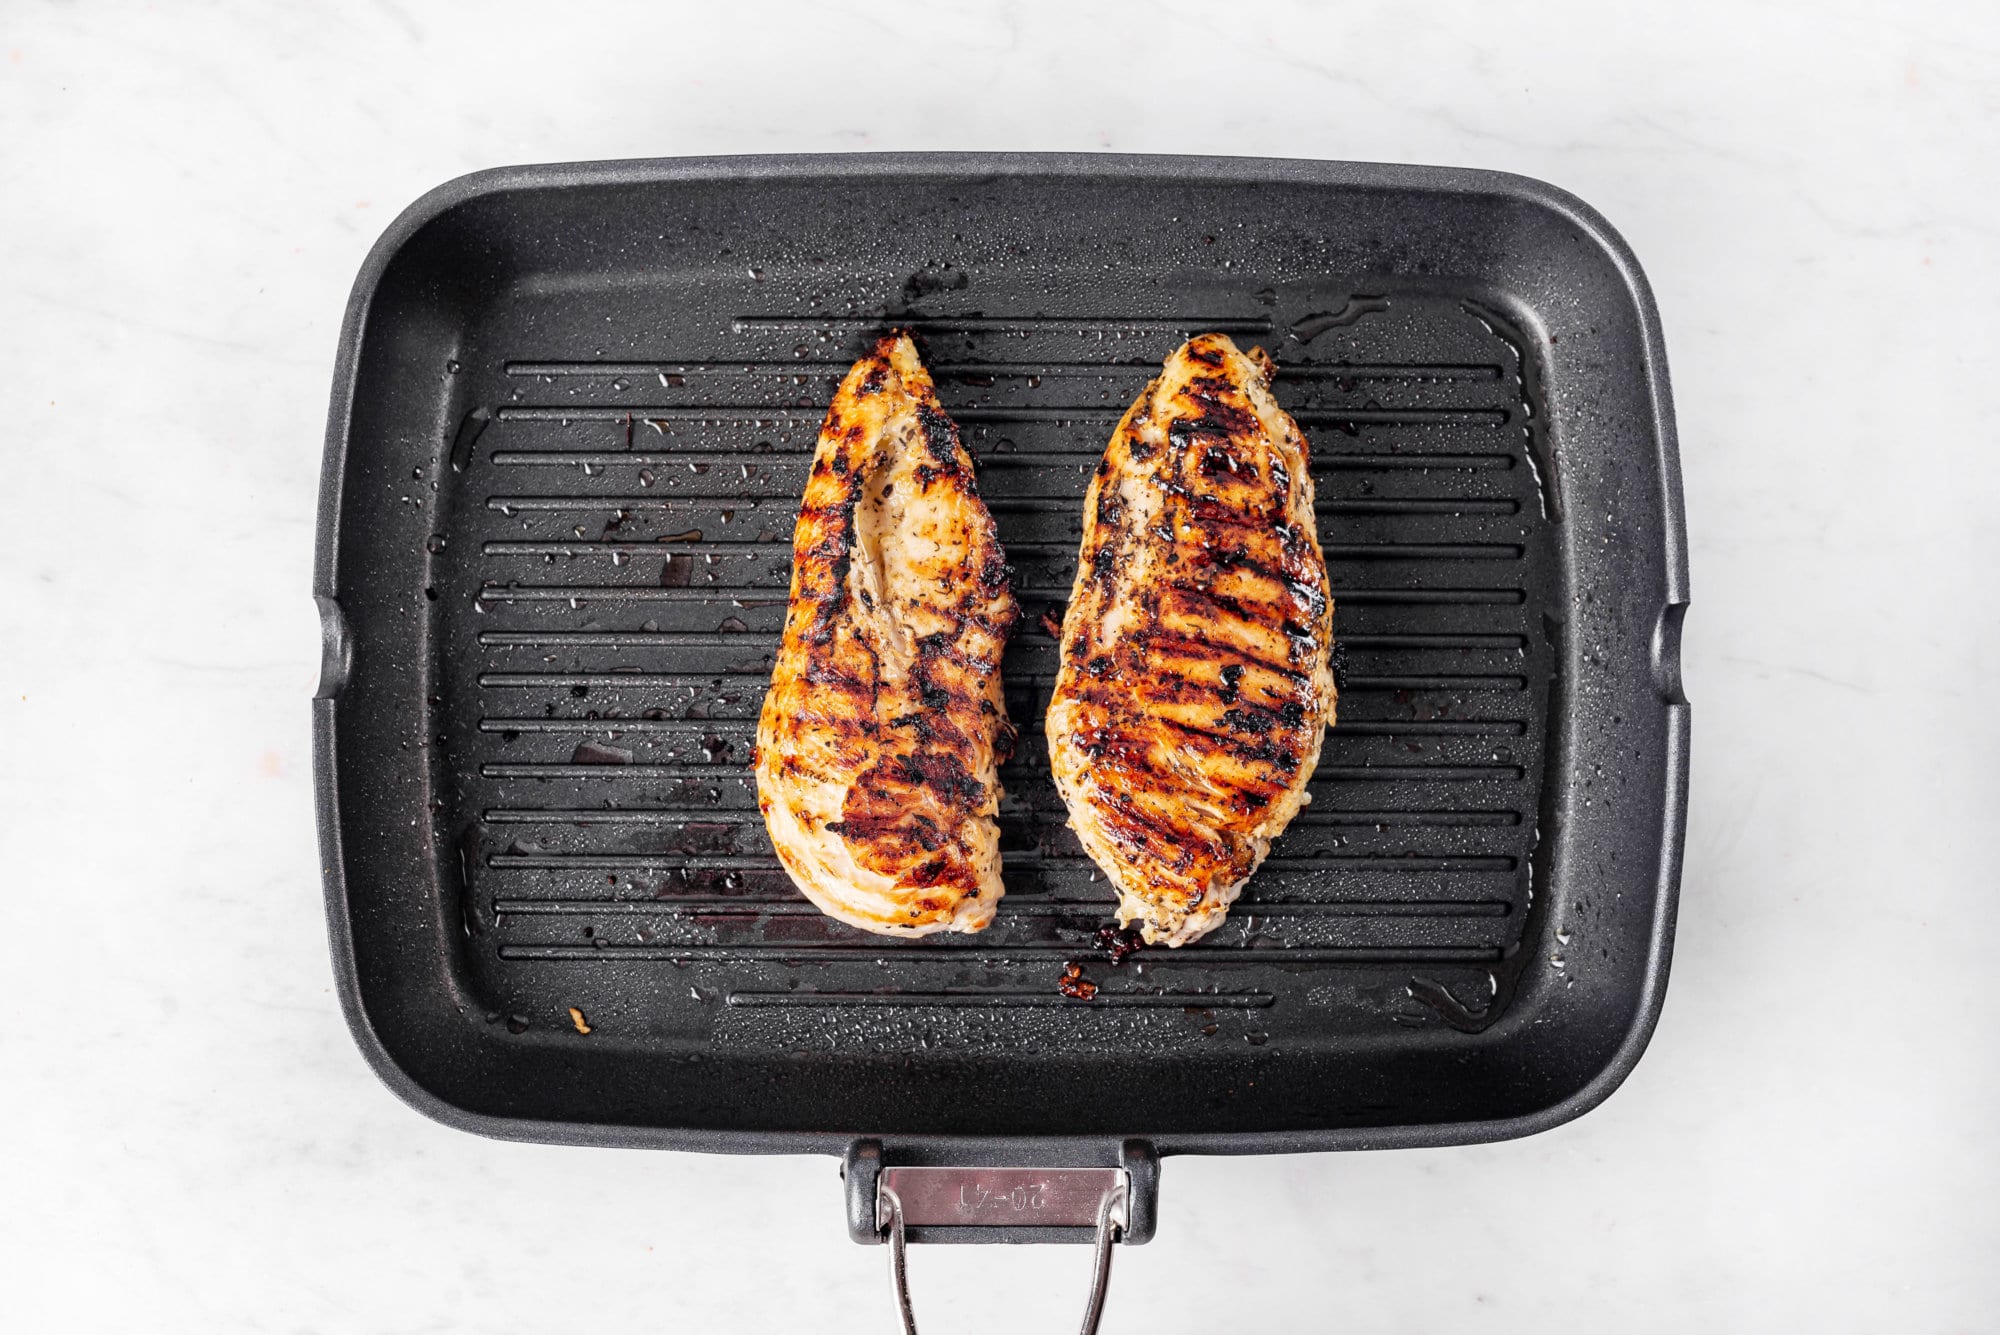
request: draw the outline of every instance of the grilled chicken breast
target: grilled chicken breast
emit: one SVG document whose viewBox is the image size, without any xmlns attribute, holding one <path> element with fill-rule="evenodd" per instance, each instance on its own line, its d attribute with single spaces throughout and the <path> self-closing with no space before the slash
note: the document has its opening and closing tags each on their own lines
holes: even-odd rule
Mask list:
<svg viewBox="0 0 2000 1335">
<path fill-rule="evenodd" d="M 1337 701 L 1331 657 L 1332 599 L 1316 531 L 1307 442 L 1270 393 L 1271 361 L 1259 348 L 1246 355 L 1224 336 L 1209 333 L 1182 345 L 1122 419 L 1087 492 L 1078 575 L 1061 629 L 1061 663 L 1046 723 L 1054 776 L 1082 845 L 1120 892 L 1119 919 L 1153 944 L 1186 945 L 1220 924 L 1241 888 L 1301 806 Z"/>
<path fill-rule="evenodd" d="M 820 436 L 795 534 L 789 611 L 757 734 L 755 763 L 760 807 L 780 861 L 805 895 L 828 915 L 867 931 L 900 936 L 984 929 L 1002 893 L 997 825 L 998 763 L 1012 743 L 999 677 L 1002 651 L 1018 611 L 993 520 L 976 493 L 972 464 L 908 335 L 884 337 L 848 374 L 833 400 Z"/>
</svg>

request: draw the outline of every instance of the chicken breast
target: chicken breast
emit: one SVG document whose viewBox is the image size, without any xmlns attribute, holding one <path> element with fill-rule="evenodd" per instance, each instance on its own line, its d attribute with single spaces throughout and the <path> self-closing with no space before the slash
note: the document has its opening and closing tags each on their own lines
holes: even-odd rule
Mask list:
<svg viewBox="0 0 2000 1335">
<path fill-rule="evenodd" d="M 1259 348 L 1246 355 L 1224 336 L 1209 333 L 1182 345 L 1122 419 L 1087 492 L 1078 575 L 1061 629 L 1061 663 L 1046 723 L 1054 775 L 1078 838 L 1121 895 L 1118 917 L 1151 944 L 1185 945 L 1217 927 L 1276 837 L 1300 810 L 1337 698 L 1331 667 L 1333 601 L 1316 530 L 1307 442 L 1270 393 L 1271 361 Z"/>
<path fill-rule="evenodd" d="M 867 931 L 899 936 L 978 931 L 989 925 L 1002 892 L 997 824 L 998 764 L 1013 742 L 999 681 L 1002 652 L 1018 611 L 993 520 L 977 495 L 972 465 L 907 334 L 884 337 L 846 376 L 826 416 L 797 524 L 788 615 L 757 735 L 755 763 L 760 808 L 781 863 L 805 895 L 828 915 Z"/>
</svg>

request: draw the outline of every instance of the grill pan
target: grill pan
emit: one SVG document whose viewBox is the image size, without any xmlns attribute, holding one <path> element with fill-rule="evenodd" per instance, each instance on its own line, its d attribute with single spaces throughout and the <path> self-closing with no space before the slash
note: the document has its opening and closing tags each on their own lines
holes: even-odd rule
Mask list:
<svg viewBox="0 0 2000 1335">
<path fill-rule="evenodd" d="M 1074 1208 L 998 1171 L 1118 1171 L 1126 1242 L 1152 1233 L 1159 1156 L 1463 1144 L 1550 1128 L 1600 1102 L 1639 1059 L 1665 991 L 1684 820 L 1688 713 L 1677 679 L 1686 572 L 1678 465 L 1658 320 L 1637 262 L 1594 211 L 1545 184 L 1479 171 L 1243 159 L 1024 155 L 871 155 L 676 160 L 494 170 L 446 184 L 397 219 L 361 269 L 342 333 L 327 439 L 316 576 L 326 652 L 314 718 L 320 833 L 338 988 L 361 1050 L 398 1095 L 447 1124 L 507 1139 L 844 1156 L 851 1231 L 872 1242 L 892 1194 L 913 1240 L 1087 1240 L 1099 1192 Z M 1065 825 L 1038 730 L 1057 652 L 1038 615 L 1060 611 L 1073 572 L 1083 489 L 1119 415 L 1179 341 L 1208 329 L 1275 353 L 1278 395 L 1310 437 L 1345 683 L 1307 807 L 1214 936 L 1113 966 L 1089 948 L 1113 901 Z M 1010 715 L 1023 732 L 1001 813 L 1007 897 L 984 935 L 890 941 L 825 920 L 788 886 L 757 816 L 748 747 L 785 607 L 792 522 L 821 416 L 839 376 L 875 335 L 910 327 L 979 466 L 1026 612 L 1004 668 Z M 1088 1002 L 1058 994 L 1057 975 L 1074 959 L 1101 988 Z"/>
</svg>

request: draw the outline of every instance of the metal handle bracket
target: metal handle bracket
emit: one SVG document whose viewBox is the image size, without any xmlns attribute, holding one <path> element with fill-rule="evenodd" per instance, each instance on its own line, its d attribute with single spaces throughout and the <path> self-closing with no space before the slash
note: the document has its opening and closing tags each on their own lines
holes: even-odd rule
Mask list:
<svg viewBox="0 0 2000 1335">
<path fill-rule="evenodd" d="M 902 1202 L 907 1240 L 914 1243 L 1093 1243 L 1097 1207 L 1113 1175 L 1122 1174 L 1127 1193 L 1121 1243 L 1143 1245 L 1155 1232 L 1160 1159 L 1149 1141 L 1048 1143 L 1026 1142 L 906 1143 L 885 1145 L 880 1140 L 862 1139 L 850 1144 L 842 1163 L 849 1234 L 858 1243 L 878 1245 L 886 1241 L 880 1222 L 878 1184 L 887 1178 Z M 974 1154 L 999 1168 L 965 1163 Z"/>
<path fill-rule="evenodd" d="M 1030 1217 L 1080 1223 L 1083 1206 L 1091 1204 L 1089 1219 L 1094 1232 L 1094 1261 L 1092 1283 L 1080 1335 L 1097 1335 L 1108 1286 L 1113 1247 L 1129 1223 L 1129 1182 L 1124 1169 L 1050 1169 L 924 1168 L 885 1168 L 876 1183 L 876 1223 L 890 1247 L 891 1276 L 903 1335 L 918 1335 L 906 1276 L 907 1221 L 913 1208 L 920 1217 L 965 1221 Z"/>
</svg>

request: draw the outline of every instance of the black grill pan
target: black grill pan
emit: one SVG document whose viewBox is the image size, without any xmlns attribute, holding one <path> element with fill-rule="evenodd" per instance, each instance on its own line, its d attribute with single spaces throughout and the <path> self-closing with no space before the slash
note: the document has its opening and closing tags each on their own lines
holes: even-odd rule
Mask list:
<svg viewBox="0 0 2000 1335">
<path fill-rule="evenodd" d="M 1678 686 L 1678 629 L 1687 594 L 1680 486 L 1660 333 L 1644 276 L 1602 218 L 1552 187 L 1497 173 L 1311 162 L 1099 156 L 927 155 L 676 160 L 496 170 L 449 183 L 398 218 L 363 266 L 346 316 L 330 412 L 316 579 L 327 652 L 315 718 L 320 826 L 339 989 L 361 1048 L 395 1091 L 440 1121 L 491 1135 L 571 1143 L 849 1154 L 857 1236 L 873 1236 L 871 1181 L 879 1164 L 1124 1164 L 1132 1173 L 1131 1241 L 1150 1232 L 1155 1155 L 1458 1144 L 1530 1134 L 1593 1107 L 1631 1070 L 1653 1026 L 1665 987 L 1682 837 L 1689 716 Z M 1062 608 L 1080 532 L 1080 495 L 1117 418 L 1167 352 L 1204 329 L 1273 351 L 1280 395 L 1310 436 L 1345 684 L 1307 808 L 1212 938 L 1112 967 L 1088 948 L 1112 901 L 1065 825 L 1038 730 L 1056 654 L 1037 614 Z M 813 912 L 778 870 L 756 811 L 748 748 L 783 610 L 796 499 L 831 388 L 872 337 L 897 324 L 912 328 L 979 465 L 1027 613 L 1005 666 L 1009 711 L 1024 732 L 1002 813 L 1007 899 L 985 935 L 901 941 L 864 936 Z M 1067 960 L 1101 985 L 1087 1003 L 1056 992 Z M 983 1226 L 915 1228 L 916 1237 L 990 1236 Z"/>
</svg>

